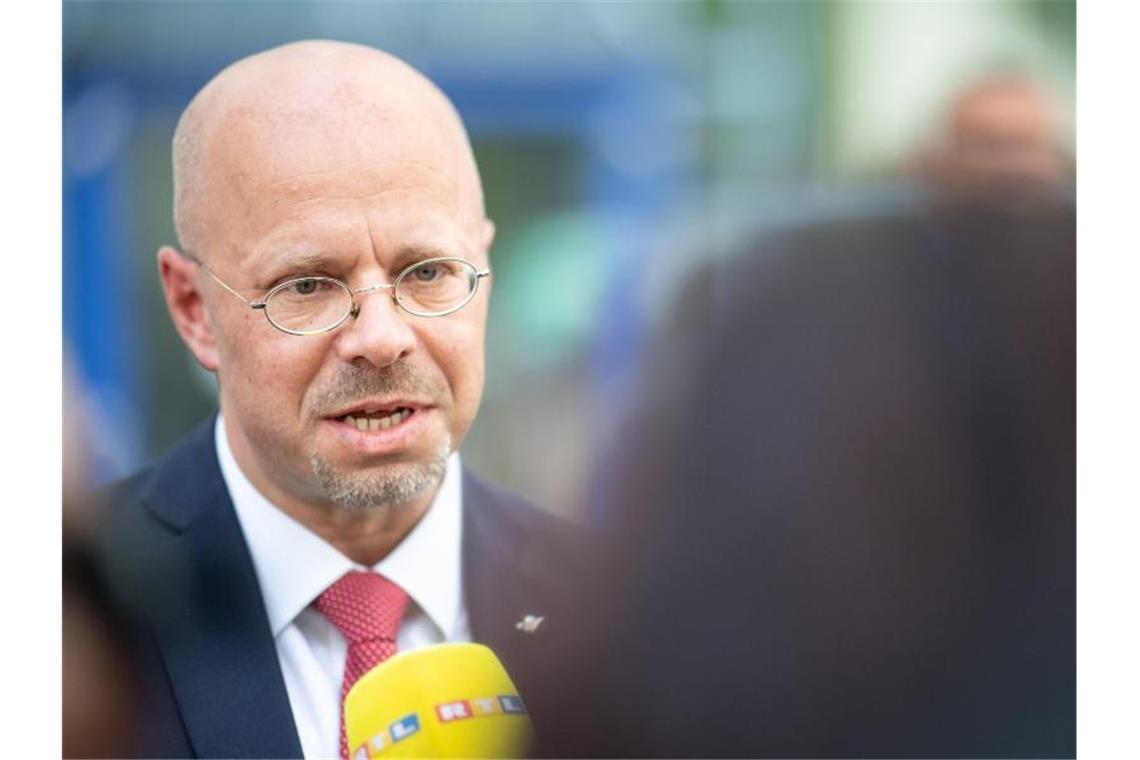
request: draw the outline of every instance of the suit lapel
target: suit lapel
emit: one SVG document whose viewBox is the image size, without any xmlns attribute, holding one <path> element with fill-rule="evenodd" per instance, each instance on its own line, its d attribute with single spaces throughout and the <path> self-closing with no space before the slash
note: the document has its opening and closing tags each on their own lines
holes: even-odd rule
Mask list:
<svg viewBox="0 0 1140 760">
<path fill-rule="evenodd" d="M 463 568 L 465 597 L 473 640 L 488 646 L 497 654 L 522 696 L 537 732 L 540 747 L 565 745 L 566 705 L 589 694 L 587 687 L 568 689 L 566 657 L 584 651 L 579 639 L 583 609 L 574 591 L 596 564 L 591 560 L 593 539 L 583 528 L 547 514 L 513 496 L 488 486 L 465 472 L 463 496 Z M 539 626 L 518 625 L 529 615 L 543 620 Z"/>
<path fill-rule="evenodd" d="M 163 539 L 172 572 L 163 595 L 162 614 L 157 617 L 156 634 L 182 719 L 197 757 L 301 757 L 301 749 L 264 604 L 250 555 L 216 460 L 212 423 L 196 432 L 186 447 L 165 462 L 141 499 L 170 531 Z"/>
<path fill-rule="evenodd" d="M 464 472 L 464 515 L 463 570 L 465 599 L 473 640 L 491 648 L 500 658 L 525 699 L 542 688 L 551 663 L 558 660 L 550 654 L 556 651 L 570 629 L 567 610 L 563 603 L 573 575 L 566 562 L 565 535 L 554 529 L 553 519 L 515 497 L 488 486 Z M 544 618 L 537 629 L 529 630 L 518 624 L 527 616 Z"/>
<path fill-rule="evenodd" d="M 533 597 L 533 582 L 522 561 L 527 536 L 519 536 L 506 519 L 496 494 L 465 470 L 463 493 L 463 573 L 465 598 L 473 640 L 489 645 L 502 658 L 512 652 L 520 642 L 512 624 L 523 615 L 535 612 L 527 606 L 537 602 Z"/>
</svg>

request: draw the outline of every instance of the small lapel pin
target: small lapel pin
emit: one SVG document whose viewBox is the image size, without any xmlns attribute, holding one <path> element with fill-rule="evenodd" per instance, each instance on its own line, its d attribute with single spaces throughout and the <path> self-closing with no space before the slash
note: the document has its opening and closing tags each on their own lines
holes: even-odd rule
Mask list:
<svg viewBox="0 0 1140 760">
<path fill-rule="evenodd" d="M 538 616 L 531 614 L 527 614 L 518 621 L 515 625 L 516 630 L 529 634 L 535 633 L 544 620 L 544 616 Z"/>
</svg>

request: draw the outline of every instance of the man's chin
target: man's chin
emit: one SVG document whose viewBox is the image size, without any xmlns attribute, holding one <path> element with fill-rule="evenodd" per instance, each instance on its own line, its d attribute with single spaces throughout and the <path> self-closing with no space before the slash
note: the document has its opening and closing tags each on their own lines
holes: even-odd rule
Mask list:
<svg viewBox="0 0 1140 760">
<path fill-rule="evenodd" d="M 381 508 L 390 508 L 434 496 L 446 473 L 447 460 L 446 455 L 419 462 L 393 463 L 373 468 L 352 470 L 334 465 L 323 458 L 314 455 L 310 461 L 322 492 L 329 501 L 345 509 L 364 511 Z"/>
</svg>

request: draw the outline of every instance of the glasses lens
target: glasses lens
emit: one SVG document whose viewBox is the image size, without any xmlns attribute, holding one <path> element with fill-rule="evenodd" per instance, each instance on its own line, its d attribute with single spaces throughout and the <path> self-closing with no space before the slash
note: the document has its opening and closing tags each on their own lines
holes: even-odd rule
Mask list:
<svg viewBox="0 0 1140 760">
<path fill-rule="evenodd" d="M 352 297 L 346 285 L 332 278 L 311 277 L 292 280 L 281 285 L 266 298 L 266 310 L 268 318 L 278 327 L 291 332 L 302 333 L 318 332 L 332 328 L 345 318 L 352 306 Z"/>
<path fill-rule="evenodd" d="M 461 259 L 438 259 L 421 262 L 403 273 L 396 285 L 396 296 L 405 309 L 420 315 L 438 315 L 452 311 L 465 304 L 475 290 L 478 278 L 475 266 Z"/>
</svg>

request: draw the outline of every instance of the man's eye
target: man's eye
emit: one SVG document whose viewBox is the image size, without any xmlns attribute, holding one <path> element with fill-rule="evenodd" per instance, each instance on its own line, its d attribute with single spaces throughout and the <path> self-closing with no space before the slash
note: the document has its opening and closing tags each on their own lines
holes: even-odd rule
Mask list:
<svg viewBox="0 0 1140 760">
<path fill-rule="evenodd" d="M 310 278 L 294 280 L 286 289 L 292 294 L 302 296 L 311 295 L 318 291 L 322 283 L 320 280 Z"/>
<path fill-rule="evenodd" d="M 442 274 L 442 270 L 440 266 L 436 264 L 422 265 L 412 272 L 412 277 L 421 282 L 429 282 L 438 278 Z"/>
</svg>

